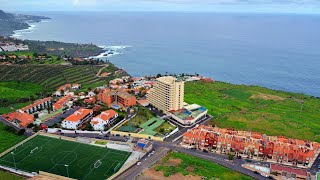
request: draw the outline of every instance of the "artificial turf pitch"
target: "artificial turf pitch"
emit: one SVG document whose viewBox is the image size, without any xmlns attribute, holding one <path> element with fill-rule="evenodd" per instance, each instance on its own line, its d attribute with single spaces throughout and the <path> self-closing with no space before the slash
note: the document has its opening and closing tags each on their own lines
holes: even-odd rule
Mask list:
<svg viewBox="0 0 320 180">
<path fill-rule="evenodd" d="M 63 176 L 81 180 L 94 179 L 94 180 L 105 179 L 111 176 L 120 169 L 131 153 L 123 151 L 116 150 L 70 141 L 38 135 L 32 139 L 0 158 L 0 164 L 8 167 L 15 168 L 28 172 L 37 172 L 42 171 Z"/>
</svg>

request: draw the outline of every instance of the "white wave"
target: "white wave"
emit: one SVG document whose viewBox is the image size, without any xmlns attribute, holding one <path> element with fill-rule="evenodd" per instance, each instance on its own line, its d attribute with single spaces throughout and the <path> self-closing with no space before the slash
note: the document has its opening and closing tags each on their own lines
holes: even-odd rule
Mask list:
<svg viewBox="0 0 320 180">
<path fill-rule="evenodd" d="M 29 27 L 27 29 L 17 30 L 14 31 L 13 35 L 10 36 L 13 37 L 17 38 L 22 36 L 23 34 L 32 33 L 35 28 L 36 30 L 36 25 L 34 24 L 29 24 Z"/>
<path fill-rule="evenodd" d="M 97 56 L 88 57 L 91 58 L 98 58 L 103 59 L 109 57 L 110 57 L 114 56 L 119 55 L 124 53 L 120 51 L 127 48 L 128 48 L 132 47 L 128 45 L 114 45 L 112 46 L 97 46 L 101 48 L 106 52 L 104 52 L 102 53 Z"/>
</svg>

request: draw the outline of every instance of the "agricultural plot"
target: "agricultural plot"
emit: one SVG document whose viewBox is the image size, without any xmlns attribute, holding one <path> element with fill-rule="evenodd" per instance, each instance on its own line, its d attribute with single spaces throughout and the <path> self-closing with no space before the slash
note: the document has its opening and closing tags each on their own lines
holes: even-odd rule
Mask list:
<svg viewBox="0 0 320 180">
<path fill-rule="evenodd" d="M 120 169 L 130 155 L 132 153 L 100 147 L 64 140 L 39 135 L 0 158 L 0 164 L 7 167 L 16 168 L 28 172 L 35 172 L 42 171 L 63 176 L 81 180 L 88 179 L 105 179 L 111 176 Z"/>
</svg>

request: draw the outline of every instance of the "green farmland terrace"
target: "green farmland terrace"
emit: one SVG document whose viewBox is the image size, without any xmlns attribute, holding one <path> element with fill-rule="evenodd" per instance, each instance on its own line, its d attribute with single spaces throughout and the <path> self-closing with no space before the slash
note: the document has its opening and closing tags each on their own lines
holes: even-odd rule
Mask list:
<svg viewBox="0 0 320 180">
<path fill-rule="evenodd" d="M 28 82 L 41 85 L 48 89 L 53 90 L 57 89 L 58 87 L 67 83 L 77 83 L 82 84 L 83 87 L 89 87 L 94 85 L 99 86 L 108 83 L 109 80 L 113 78 L 124 75 L 126 73 L 114 75 L 114 71 L 119 69 L 115 67 L 110 69 L 111 75 L 107 77 L 97 77 L 96 75 L 100 69 L 105 66 L 93 65 L 0 65 L 0 81 L 15 81 Z"/>
</svg>

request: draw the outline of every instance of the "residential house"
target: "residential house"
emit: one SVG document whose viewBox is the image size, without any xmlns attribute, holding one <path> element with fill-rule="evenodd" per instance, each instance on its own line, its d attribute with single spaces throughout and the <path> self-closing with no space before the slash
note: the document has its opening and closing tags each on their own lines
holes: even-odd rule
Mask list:
<svg viewBox="0 0 320 180">
<path fill-rule="evenodd" d="M 269 136 L 255 132 L 239 131 L 232 129 L 227 129 L 208 126 L 200 125 L 195 128 L 190 130 L 184 134 L 182 143 L 187 146 L 199 149 L 204 149 L 208 150 L 215 149 L 216 152 L 225 153 L 233 152 L 239 155 L 246 156 L 250 158 L 254 157 L 275 162 L 284 163 L 292 163 L 292 165 L 301 164 L 308 164 L 314 160 L 319 153 L 320 144 L 319 143 L 300 140 L 274 136 Z"/>
<path fill-rule="evenodd" d="M 56 110 L 62 109 L 63 107 L 67 105 L 67 103 L 71 100 L 72 96 L 68 95 L 66 96 L 65 96 L 61 98 L 55 103 L 53 105 L 53 109 Z"/>
<path fill-rule="evenodd" d="M 31 115 L 20 110 L 18 110 L 18 111 L 10 113 L 11 114 L 4 114 L 3 117 L 8 121 L 13 123 L 17 125 L 25 128 L 30 124 L 34 122 L 34 117 Z"/>
<path fill-rule="evenodd" d="M 93 112 L 94 111 L 90 109 L 86 109 L 82 108 L 75 112 L 71 115 L 69 116 L 64 120 L 63 120 L 61 125 L 63 128 L 70 129 L 77 129 L 82 126 L 91 119 Z"/>
<path fill-rule="evenodd" d="M 116 111 L 112 110 L 108 110 L 101 113 L 101 114 L 95 117 L 91 120 L 91 124 L 95 131 L 96 130 L 104 130 L 106 126 L 107 127 L 110 126 L 115 120 L 118 116 L 118 113 Z"/>
</svg>

